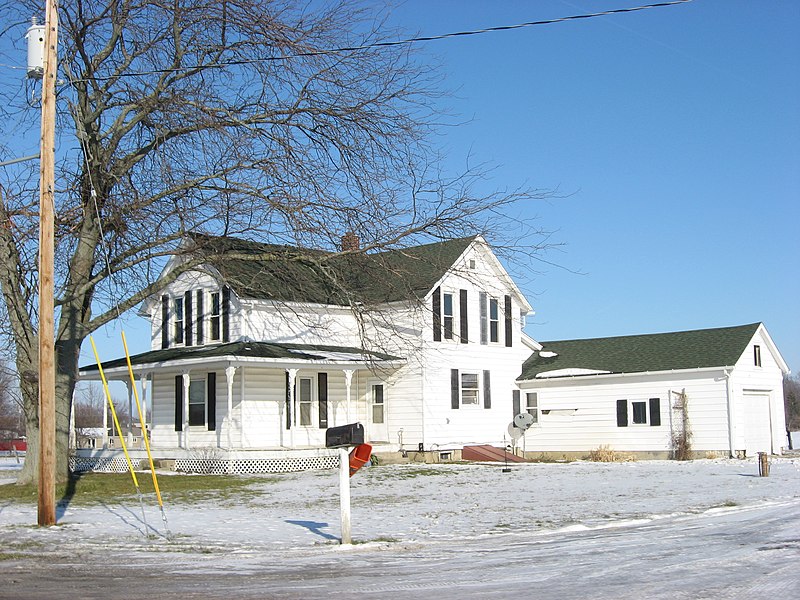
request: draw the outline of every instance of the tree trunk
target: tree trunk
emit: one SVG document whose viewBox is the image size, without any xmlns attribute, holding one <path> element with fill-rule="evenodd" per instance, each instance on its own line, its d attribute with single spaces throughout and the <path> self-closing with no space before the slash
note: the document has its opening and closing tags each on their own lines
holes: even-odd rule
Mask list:
<svg viewBox="0 0 800 600">
<path fill-rule="evenodd" d="M 65 482 L 69 476 L 69 440 L 70 416 L 78 366 L 78 352 L 71 350 L 65 352 L 65 344 L 58 344 L 56 354 L 56 387 L 55 392 L 56 414 L 56 437 L 55 444 L 56 466 L 56 483 Z M 20 365 L 18 360 L 18 367 L 23 375 L 20 379 L 20 384 L 26 421 L 28 447 L 23 467 L 17 480 L 18 485 L 38 482 L 40 449 L 38 366 L 29 364 Z M 66 345 L 70 348 L 80 347 L 79 342 L 71 341 Z"/>
</svg>

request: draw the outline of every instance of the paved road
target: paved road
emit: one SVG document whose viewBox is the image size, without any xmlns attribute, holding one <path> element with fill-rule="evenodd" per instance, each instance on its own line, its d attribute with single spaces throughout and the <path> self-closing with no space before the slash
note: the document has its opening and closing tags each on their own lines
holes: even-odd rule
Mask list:
<svg viewBox="0 0 800 600">
<path fill-rule="evenodd" d="M 800 502 L 746 509 L 736 507 L 594 530 L 562 531 L 544 535 L 497 534 L 459 542 L 391 543 L 343 548 L 324 546 L 273 555 L 216 556 L 140 553 L 122 557 L 117 551 L 71 556 L 69 547 L 44 559 L 8 560 L 0 562 L 0 598 L 48 600 L 66 598 L 180 598 L 186 600 L 205 598 L 245 599 L 250 598 L 323 599 L 378 598 L 383 599 L 430 598 L 437 600 L 479 598 L 711 599 L 800 598 Z"/>
</svg>

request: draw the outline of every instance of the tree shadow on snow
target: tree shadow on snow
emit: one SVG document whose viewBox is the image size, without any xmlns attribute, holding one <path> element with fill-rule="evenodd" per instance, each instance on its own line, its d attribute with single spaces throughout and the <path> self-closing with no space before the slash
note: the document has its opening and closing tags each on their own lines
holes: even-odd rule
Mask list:
<svg viewBox="0 0 800 600">
<path fill-rule="evenodd" d="M 62 519 L 65 514 L 67 509 L 75 494 L 77 483 L 80 479 L 82 474 L 73 472 L 69 474 L 63 497 L 56 503 L 56 521 Z"/>
<path fill-rule="evenodd" d="M 289 520 L 285 520 L 286 523 L 300 526 L 306 528 L 312 533 L 329 540 L 339 540 L 339 537 L 321 530 L 330 526 L 328 523 L 324 523 L 311 521 Z"/>
</svg>

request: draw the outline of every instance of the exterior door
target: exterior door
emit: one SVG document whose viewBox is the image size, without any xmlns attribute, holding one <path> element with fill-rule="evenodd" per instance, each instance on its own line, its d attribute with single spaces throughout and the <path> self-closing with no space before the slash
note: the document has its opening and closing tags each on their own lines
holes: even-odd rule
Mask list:
<svg viewBox="0 0 800 600">
<path fill-rule="evenodd" d="M 387 411 L 387 406 L 386 387 L 384 383 L 379 381 L 373 380 L 368 385 L 368 394 L 370 425 L 369 430 L 369 441 L 377 441 L 388 442 Z"/>
<path fill-rule="evenodd" d="M 759 452 L 772 452 L 772 441 L 770 417 L 770 398 L 768 394 L 747 393 L 743 395 L 744 403 L 745 448 L 748 456 L 754 456 Z"/>
</svg>

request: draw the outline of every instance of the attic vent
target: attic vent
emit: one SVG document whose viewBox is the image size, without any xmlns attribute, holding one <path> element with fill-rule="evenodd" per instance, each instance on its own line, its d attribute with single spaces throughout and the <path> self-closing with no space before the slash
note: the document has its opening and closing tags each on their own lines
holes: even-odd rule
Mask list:
<svg viewBox="0 0 800 600">
<path fill-rule="evenodd" d="M 539 352 L 539 356 L 543 358 L 549 358 L 556 357 L 558 354 L 556 352 L 550 351 L 544 351 L 544 350 Z"/>
<path fill-rule="evenodd" d="M 476 267 L 476 263 L 475 259 L 469 259 L 468 264 L 468 266 L 470 270 L 474 270 Z"/>
</svg>

